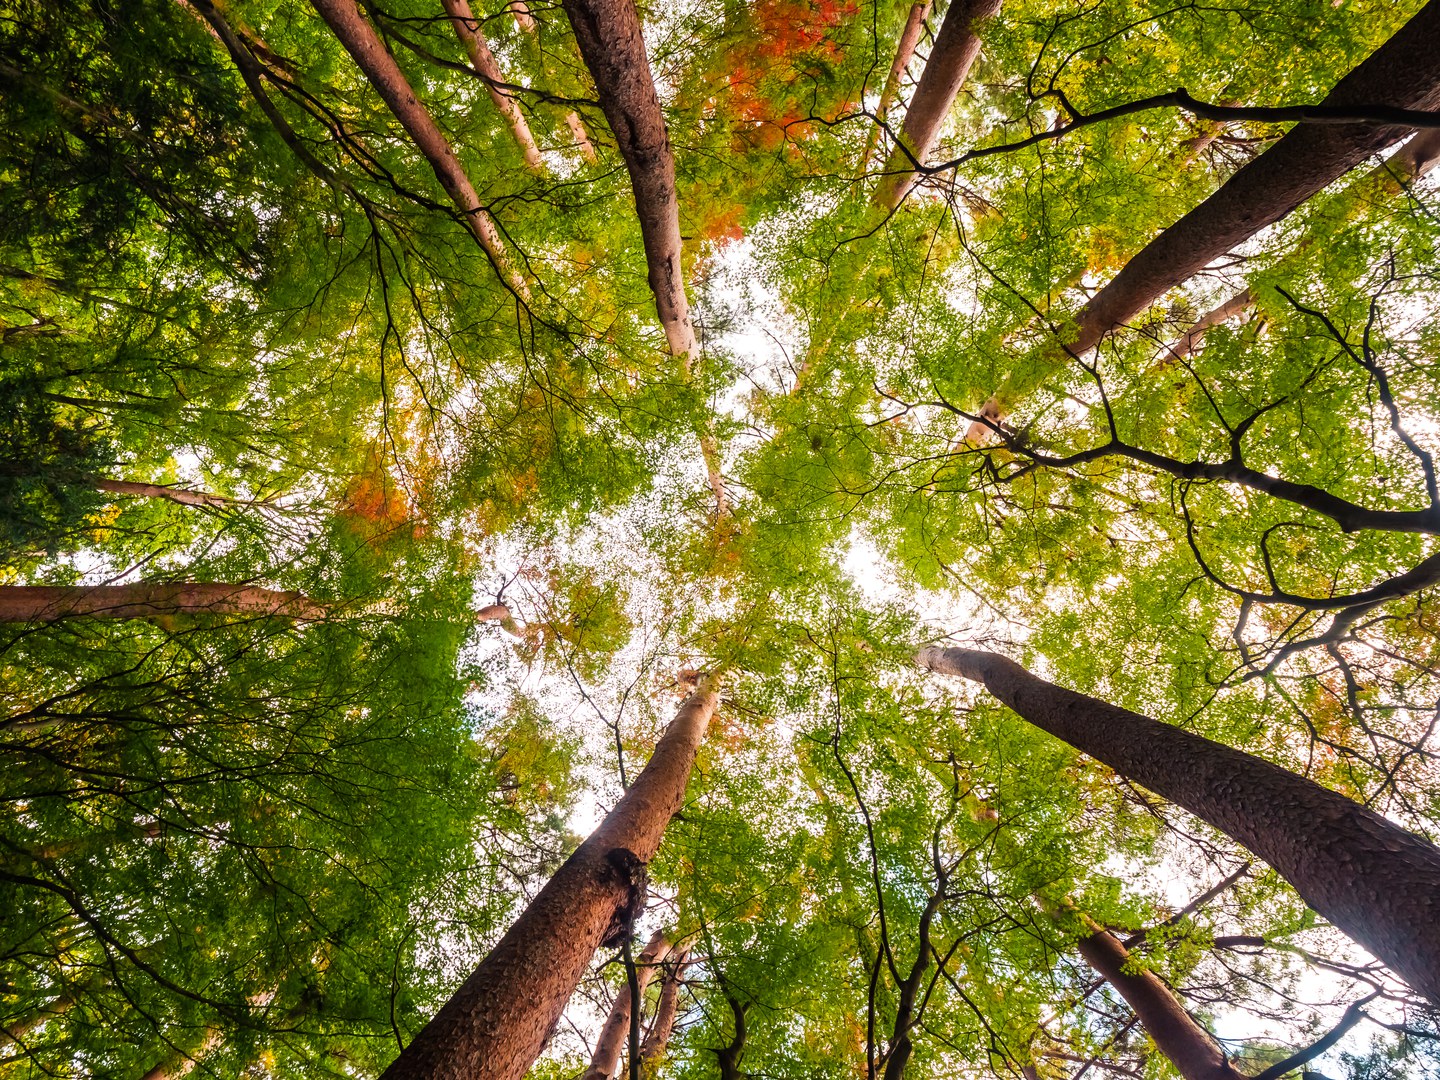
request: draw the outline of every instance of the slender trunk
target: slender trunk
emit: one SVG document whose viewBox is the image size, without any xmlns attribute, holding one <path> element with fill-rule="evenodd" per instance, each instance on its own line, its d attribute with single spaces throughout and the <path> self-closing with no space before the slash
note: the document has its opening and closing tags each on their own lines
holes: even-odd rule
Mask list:
<svg viewBox="0 0 1440 1080">
<path fill-rule="evenodd" d="M 441 0 L 461 42 L 465 47 L 473 67 L 485 83 L 492 101 L 505 119 L 517 143 L 520 147 L 527 167 L 536 172 L 543 172 L 544 168 L 536 142 L 515 98 L 501 89 L 499 85 L 505 81 L 481 28 L 481 23 L 473 15 L 468 0 Z"/>
<path fill-rule="evenodd" d="M 1418 133 L 1384 162 L 1351 186 L 1340 198 L 1342 206 L 1326 228 L 1307 237 L 1284 261 L 1290 264 L 1308 255 L 1318 243 L 1333 235 L 1340 226 L 1350 223 L 1377 199 L 1398 195 L 1410 183 L 1424 176 L 1440 162 L 1440 128 Z M 1203 316 L 1167 349 L 1166 359 L 1181 360 L 1192 353 L 1208 330 L 1248 310 L 1255 303 L 1253 294 L 1248 285 Z"/>
<path fill-rule="evenodd" d="M 1023 384 L 1009 378 L 981 410 L 991 420 L 999 418 L 1055 366 L 1095 348 L 1105 335 L 1120 327 L 1174 287 L 1183 284 L 1217 258 L 1279 220 L 1361 162 L 1407 136 L 1413 129 L 1392 125 L 1358 124 L 1299 124 L 1223 184 L 1214 194 L 1166 229 L 1140 251 L 1078 313 L 1073 330 L 1050 354 L 1050 364 L 1036 365 Z M 1321 104 L 1328 106 L 1384 105 L 1416 110 L 1434 110 L 1440 103 L 1440 0 L 1432 0 L 1336 86 Z M 983 425 L 973 425 L 967 437 L 974 442 L 984 434 Z"/>
<path fill-rule="evenodd" d="M 898 92 L 901 79 L 913 58 L 924 28 L 931 6 L 930 0 L 923 0 L 912 5 L 900 37 L 895 57 L 875 109 L 876 124 L 868 138 L 861 164 L 862 170 L 867 168 L 879 139 L 881 127 Z"/>
<path fill-rule="evenodd" d="M 600 102 L 630 177 L 647 261 L 649 281 L 672 356 L 688 357 L 697 347 L 685 293 L 674 161 L 665 123 L 651 75 L 640 20 L 633 0 L 563 0 L 563 6 L 574 30 L 582 57 L 596 85 Z"/>
<path fill-rule="evenodd" d="M 564 120 L 584 158 L 589 164 L 594 164 L 598 159 L 595 151 L 583 122 L 577 113 L 572 109 L 565 112 Z M 538 44 L 539 34 L 538 25 L 524 0 L 511 0 L 508 6 L 518 26 Z M 549 66 L 541 64 L 547 76 L 553 74 Z"/>
<path fill-rule="evenodd" d="M 554 875 L 483 962 L 383 1074 L 382 1080 L 519 1080 L 534 1062 L 599 945 L 616 928 L 635 891 L 635 866 L 647 864 L 659 846 L 665 828 L 681 804 L 698 748 L 718 701 L 716 678 L 708 677 L 683 704 L 639 776 L 603 822 Z"/>
<path fill-rule="evenodd" d="M 1077 941 L 1078 951 L 1095 971 L 1104 977 L 1129 1005 L 1159 1051 L 1173 1064 L 1184 1080 L 1247 1080 L 1246 1076 L 1229 1064 L 1222 1050 L 1212 1037 L 1190 1014 L 1171 988 L 1153 972 L 1128 970 L 1130 955 L 1120 940 L 1085 917 L 1090 933 Z"/>
<path fill-rule="evenodd" d="M 727 993 L 726 999 L 732 1013 L 734 1030 L 733 1038 L 728 1045 L 715 1050 L 721 1080 L 744 1080 L 739 1065 L 744 1051 L 746 1036 L 746 1012 L 749 1005 L 742 1005 Z"/>
<path fill-rule="evenodd" d="M 423 104 L 419 100 L 395 60 L 361 12 L 355 0 L 311 0 L 314 6 L 428 161 L 434 173 L 507 286 L 520 296 L 529 299 L 528 287 L 509 264 L 498 229 L 488 213 L 481 207 L 478 195 L 447 140 Z"/>
<path fill-rule="evenodd" d="M 673 959 L 665 972 L 654 1019 L 640 1052 L 641 1064 L 649 1070 L 663 1057 L 679 1013 L 679 997 L 690 948 L 683 944 L 672 954 Z"/>
<path fill-rule="evenodd" d="M 944 120 L 980 49 L 977 31 L 980 25 L 1000 10 L 1002 0 L 952 0 L 907 111 L 900 138 L 909 153 L 899 146 L 893 151 L 886 165 L 886 175 L 875 195 L 875 204 L 892 211 L 909 191 L 916 177 L 911 159 L 923 163 L 937 139 Z"/>
<path fill-rule="evenodd" d="M 305 621 L 318 621 L 330 614 L 328 606 L 294 591 L 270 589 L 253 585 L 207 582 L 155 583 L 101 586 L 0 586 L 0 623 L 44 623 L 74 616 L 109 618 L 145 618 L 174 615 L 214 614 L 282 617 Z"/>
<path fill-rule="evenodd" d="M 589 1068 L 583 1075 L 582 1080 L 609 1080 L 617 1074 L 623 1048 L 630 1031 L 632 1009 L 636 1000 L 640 1002 L 639 1008 L 643 1009 L 643 995 L 656 970 L 670 952 L 672 942 L 663 931 L 656 931 L 636 961 L 636 992 L 633 999 L 628 985 L 620 989 L 596 1043 Z"/>
<path fill-rule="evenodd" d="M 1021 717 L 1220 829 L 1275 868 L 1310 906 L 1392 968 L 1421 994 L 1440 1004 L 1440 849 L 1349 799 L 1267 761 L 1172 726 L 1046 682 L 1000 655 L 978 650 L 926 648 L 916 657 L 923 668 L 976 680 Z"/>
</svg>

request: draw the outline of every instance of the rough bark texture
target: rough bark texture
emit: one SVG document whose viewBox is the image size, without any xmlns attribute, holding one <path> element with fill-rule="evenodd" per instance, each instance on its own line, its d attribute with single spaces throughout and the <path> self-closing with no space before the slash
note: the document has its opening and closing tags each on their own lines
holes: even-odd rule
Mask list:
<svg viewBox="0 0 1440 1080">
<path fill-rule="evenodd" d="M 581 1080 L 609 1080 L 616 1075 L 630 1029 L 632 1002 L 630 986 L 626 985 L 620 989 L 595 1045 L 590 1065 Z M 643 1010 L 643 995 L 659 966 L 669 954 L 673 942 L 662 931 L 656 931 L 635 961 L 637 994 Z"/>
<path fill-rule="evenodd" d="M 508 264 L 499 232 L 489 214 L 480 205 L 480 199 L 446 139 L 423 104 L 418 99 L 399 66 L 353 0 L 312 0 L 312 5 L 324 19 L 421 152 L 507 286 L 528 300 L 528 289 Z"/>
<path fill-rule="evenodd" d="M 1346 193 L 1348 206 L 1341 213 L 1341 223 L 1350 222 L 1375 199 L 1399 194 L 1406 185 L 1424 176 L 1440 162 L 1440 129 L 1420 132 L 1383 163 L 1367 174 Z M 1170 360 L 1182 359 L 1192 353 L 1208 330 L 1248 310 L 1255 302 L 1248 285 L 1204 315 L 1166 351 Z M 1287 261 L 1308 253 L 1314 246 L 1316 239 L 1312 237 L 1302 242 Z"/>
<path fill-rule="evenodd" d="M 1396 971 L 1417 991 L 1440 1004 L 1440 850 L 1351 800 L 1269 762 L 1180 729 L 1044 681 L 1004 657 L 982 650 L 927 648 L 916 658 L 923 668 L 976 680 L 1023 718 L 1222 830 L 1275 868 L 1314 909 Z"/>
<path fill-rule="evenodd" d="M 205 582 L 183 583 L 146 583 L 106 586 L 0 586 L 0 623 L 52 622 L 65 617 L 142 618 L 183 614 L 215 614 L 257 616 L 274 616 L 312 621 L 324 619 L 329 613 L 327 606 L 294 591 L 274 590 L 252 585 Z"/>
<path fill-rule="evenodd" d="M 666 969 L 654 1019 L 641 1049 L 640 1058 L 642 1065 L 649 1069 L 664 1055 L 679 1012 L 679 997 L 690 949 L 683 944 L 672 955 L 673 961 Z"/>
<path fill-rule="evenodd" d="M 875 109 L 877 123 L 868 137 L 861 168 L 867 168 L 879 139 L 880 129 L 879 122 L 884 121 L 898 93 L 900 82 L 915 54 L 931 5 L 929 0 L 912 4 L 899 40 L 895 57 Z"/>
<path fill-rule="evenodd" d="M 464 46 L 475 70 L 482 78 L 492 101 L 505 119 L 517 143 L 520 147 L 527 167 L 538 172 L 543 171 L 543 165 L 537 144 L 515 98 L 500 89 L 499 84 L 505 81 L 483 33 L 480 21 L 473 16 L 468 0 L 442 0 L 457 35 Z"/>
<path fill-rule="evenodd" d="M 674 161 L 667 131 L 652 78 L 635 0 L 563 0 L 563 7 L 574 30 L 583 59 L 596 85 L 600 104 L 614 134 L 631 181 L 647 261 L 649 281 L 672 356 L 688 357 L 697 346 L 685 295 Z"/>
<path fill-rule="evenodd" d="M 1291 129 L 1276 144 L 1242 168 L 1205 201 L 1162 232 L 1133 258 L 1081 311 L 1068 350 L 1080 354 L 1093 349 L 1105 334 L 1128 321 L 1168 290 L 1188 280 L 1214 260 L 1296 209 L 1299 205 L 1369 157 L 1407 136 L 1409 128 L 1373 124 L 1334 125 L 1302 124 Z M 1384 105 L 1430 111 L 1440 104 L 1440 0 L 1433 0 L 1337 85 L 1321 104 L 1329 106 Z"/>
<path fill-rule="evenodd" d="M 942 123 L 981 48 L 977 32 L 981 23 L 999 12 L 1002 0 L 952 0 L 907 111 L 900 138 L 915 159 L 923 163 L 938 137 Z M 915 180 L 911 157 L 898 147 L 885 165 L 887 175 L 877 190 L 875 202 L 886 209 L 893 209 L 909 191 Z"/>
<path fill-rule="evenodd" d="M 613 810 L 549 881 L 482 963 L 383 1074 L 382 1080 L 520 1080 L 534 1062 L 599 946 L 630 902 L 634 879 L 624 869 L 635 860 L 647 864 L 658 848 L 668 822 L 681 805 L 695 757 L 717 703 L 716 680 L 707 677 L 686 700 L 660 740 L 651 759 Z"/>
<path fill-rule="evenodd" d="M 1170 1061 L 1185 1080 L 1247 1080 L 1246 1076 L 1230 1065 L 1220 1047 L 1206 1030 L 1196 1022 L 1170 987 L 1151 971 L 1128 973 L 1125 967 L 1130 958 L 1125 946 L 1115 937 L 1086 918 L 1092 933 L 1076 942 L 1079 952 L 1095 971 L 1104 977 L 1129 1005 L 1159 1051 Z"/>
</svg>

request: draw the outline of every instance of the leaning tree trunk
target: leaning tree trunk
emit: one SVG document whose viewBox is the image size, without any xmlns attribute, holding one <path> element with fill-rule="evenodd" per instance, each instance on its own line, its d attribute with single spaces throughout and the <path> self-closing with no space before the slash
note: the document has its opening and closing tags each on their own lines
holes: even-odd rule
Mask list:
<svg viewBox="0 0 1440 1080">
<path fill-rule="evenodd" d="M 876 124 L 868 137 L 861 165 L 861 169 L 867 169 L 879 138 L 881 127 L 898 92 L 901 80 L 913 58 L 923 32 L 931 5 L 929 0 L 921 0 L 912 4 L 900 37 L 895 57 L 875 109 Z"/>
<path fill-rule="evenodd" d="M 1341 204 L 1333 221 L 1323 230 L 1306 238 L 1283 262 L 1291 264 L 1309 256 L 1315 248 L 1339 226 L 1352 221 L 1377 199 L 1398 194 L 1409 184 L 1430 172 L 1440 161 L 1440 128 L 1419 133 L 1385 161 L 1348 188 L 1341 197 Z M 1165 359 L 1172 362 L 1190 356 L 1208 330 L 1248 310 L 1254 303 L 1253 290 L 1246 286 L 1204 315 L 1168 348 Z"/>
<path fill-rule="evenodd" d="M 686 699 L 635 782 L 589 838 L 571 855 L 472 974 L 384 1073 L 381 1080 L 518 1080 L 530 1069 L 601 942 L 622 927 L 636 888 L 644 888 L 638 877 L 658 848 L 666 826 L 682 802 L 694 760 L 718 701 L 717 682 L 710 676 Z"/>
<path fill-rule="evenodd" d="M 1005 657 L 979 650 L 926 648 L 916 657 L 923 668 L 976 680 L 1021 717 L 1219 828 L 1274 867 L 1310 906 L 1400 974 L 1414 989 L 1440 1005 L 1440 849 L 1349 799 L 1260 758 L 1038 678 Z"/>
<path fill-rule="evenodd" d="M 1001 0 L 952 0 L 907 111 L 900 138 L 905 148 L 897 147 L 886 164 L 886 175 L 875 195 L 876 204 L 888 210 L 898 205 L 915 182 L 914 162 L 923 162 L 936 141 L 944 121 L 981 47 L 977 32 L 981 23 L 995 15 L 1001 7 Z"/>
<path fill-rule="evenodd" d="M 635 961 L 636 991 L 634 1001 L 628 984 L 620 989 L 595 1045 L 590 1064 L 581 1080 L 611 1080 L 617 1073 L 622 1053 L 630 1031 L 632 1010 L 637 999 L 643 1009 L 643 995 L 657 969 L 669 953 L 672 943 L 664 931 L 657 931 Z"/>
<path fill-rule="evenodd" d="M 475 18 L 467 0 L 442 0 L 443 5 L 461 42 L 465 47 L 474 69 L 485 83 L 490 98 L 504 118 L 521 150 L 526 166 L 536 172 L 542 172 L 544 167 L 537 144 L 516 99 L 499 86 L 505 81 L 484 34 L 480 21 Z"/>
<path fill-rule="evenodd" d="M 310 0 L 419 149 L 508 288 L 528 300 L 528 288 L 509 264 L 499 232 L 489 213 L 481 207 L 479 197 L 443 133 L 414 92 L 397 63 L 360 10 L 355 0 Z"/>
<path fill-rule="evenodd" d="M 674 158 L 651 73 L 638 13 L 633 0 L 563 0 L 563 7 L 574 30 L 583 59 L 595 82 L 601 107 L 614 134 L 630 178 L 647 261 L 649 281 L 672 356 L 688 357 L 697 347 L 685 293 Z"/>
<path fill-rule="evenodd" d="M 328 606 L 294 591 L 270 589 L 252 585 L 208 582 L 146 583 L 105 586 L 0 586 L 0 623 L 44 623 L 75 616 L 106 618 L 149 618 L 166 616 L 213 614 L 281 617 L 309 621 L 323 620 L 331 613 Z"/>
<path fill-rule="evenodd" d="M 1051 367 L 1096 348 L 1102 338 L 1227 252 L 1285 216 L 1352 168 L 1411 133 L 1411 128 L 1382 124 L 1297 124 L 1270 148 L 1236 172 L 1217 191 L 1146 245 L 1077 313 L 1074 328 L 1051 353 Z M 1440 0 L 1431 0 L 1392 37 L 1338 83 L 1321 104 L 1332 107 L 1387 106 L 1413 110 L 1433 110 L 1440 104 Z M 982 414 L 992 421 L 1002 417 L 1048 370 L 1039 364 L 1023 385 L 1010 380 L 982 407 Z M 983 425 L 975 425 L 967 437 L 974 440 L 984 432 Z"/>
<path fill-rule="evenodd" d="M 1172 989 L 1152 971 L 1132 968 L 1128 951 L 1119 940 L 1086 917 L 1085 921 L 1090 932 L 1076 942 L 1078 951 L 1096 972 L 1105 978 L 1130 1007 L 1158 1050 L 1173 1064 L 1184 1080 L 1248 1080 L 1247 1076 L 1231 1066 L 1219 1044 L 1189 1013 Z"/>
</svg>

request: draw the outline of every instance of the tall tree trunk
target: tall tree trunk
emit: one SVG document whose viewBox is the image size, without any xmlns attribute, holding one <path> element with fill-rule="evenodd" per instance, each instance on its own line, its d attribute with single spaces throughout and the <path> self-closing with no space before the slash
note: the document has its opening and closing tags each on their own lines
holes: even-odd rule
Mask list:
<svg viewBox="0 0 1440 1080">
<path fill-rule="evenodd" d="M 1006 658 L 983 650 L 926 648 L 916 658 L 923 668 L 976 680 L 1021 717 L 1222 830 L 1275 868 L 1310 906 L 1392 968 L 1421 994 L 1440 1004 L 1440 850 L 1351 800 L 1258 757 L 1042 680 Z"/>
<path fill-rule="evenodd" d="M 563 7 L 574 30 L 581 53 L 596 85 L 600 104 L 614 134 L 631 181 L 647 261 L 649 281 L 672 356 L 688 357 L 697 347 L 685 293 L 674 161 L 663 115 L 651 75 L 640 20 L 633 0 L 563 0 Z"/>
<path fill-rule="evenodd" d="M 515 98 L 501 89 L 499 84 L 505 81 L 482 30 L 481 23 L 473 15 L 468 0 L 441 0 L 461 42 L 465 47 L 473 67 L 485 83 L 492 101 L 505 119 L 517 143 L 520 147 L 527 167 L 536 172 L 542 172 L 544 168 L 538 147 L 527 122 Z"/>
<path fill-rule="evenodd" d="M 886 118 L 890 107 L 899 91 L 900 82 L 913 58 L 924 28 L 931 6 L 930 0 L 923 0 L 912 4 L 900 37 L 895 57 L 875 109 L 876 124 L 868 137 L 861 165 L 862 170 L 867 168 L 879 139 L 880 125 Z"/>
<path fill-rule="evenodd" d="M 599 826 L 554 875 L 482 963 L 383 1074 L 382 1080 L 520 1080 L 534 1062 L 599 945 L 623 918 L 635 888 L 635 869 L 652 859 L 668 823 L 681 804 L 697 751 L 718 702 L 716 678 L 706 677 L 682 705 L 635 782 Z"/>
<path fill-rule="evenodd" d="M 529 298 L 528 288 L 508 262 L 499 232 L 488 212 L 481 207 L 479 197 L 449 143 L 419 99 L 396 62 L 354 0 L 310 0 L 419 149 L 506 285 L 522 298 Z"/>
<path fill-rule="evenodd" d="M 1051 365 L 1038 365 L 1023 386 L 1009 379 L 980 410 L 991 421 L 1003 416 L 1051 368 L 1094 349 L 1102 338 L 1227 252 L 1285 216 L 1352 168 L 1411 133 L 1411 128 L 1390 125 L 1358 124 L 1298 124 L 1262 154 L 1235 173 L 1215 193 L 1162 232 L 1131 259 L 1077 314 L 1073 333 L 1051 350 Z M 1381 105 L 1417 110 L 1434 110 L 1440 103 L 1440 1 L 1432 0 L 1336 86 L 1321 104 L 1331 107 Z M 974 441 L 984 435 L 983 425 L 974 425 L 967 437 Z"/>
<path fill-rule="evenodd" d="M 329 607 L 298 592 L 241 584 L 205 582 L 159 583 L 102 586 L 0 586 L 0 623 L 44 623 L 74 616 L 109 618 L 146 618 L 184 614 L 215 614 L 281 617 L 307 621 L 320 621 L 330 615 Z"/>
<path fill-rule="evenodd" d="M 1231 1066 L 1217 1042 L 1190 1014 L 1171 988 L 1154 973 L 1146 970 L 1126 971 L 1130 956 L 1124 945 L 1115 937 L 1085 917 L 1090 933 L 1077 941 L 1078 951 L 1096 972 L 1105 978 L 1129 1005 L 1159 1051 L 1173 1064 L 1184 1080 L 1247 1080 L 1246 1076 Z"/>
<path fill-rule="evenodd" d="M 630 1029 L 632 1008 L 643 1008 L 643 995 L 658 967 L 670 952 L 672 942 L 663 931 L 656 931 L 635 962 L 637 1007 L 631 996 L 631 988 L 627 985 L 620 989 L 596 1043 L 590 1065 L 581 1080 L 611 1080 L 617 1073 L 621 1057 Z"/>
<path fill-rule="evenodd" d="M 897 146 L 886 164 L 886 175 L 875 195 L 875 204 L 892 211 L 909 191 L 916 178 L 911 158 L 923 163 L 938 137 L 944 120 L 981 47 L 977 32 L 981 24 L 1000 10 L 1002 0 L 952 0 L 907 111 L 900 138 L 910 155 Z"/>
<path fill-rule="evenodd" d="M 1352 221 L 1377 199 L 1397 195 L 1410 183 L 1424 176 L 1440 162 L 1440 128 L 1418 133 L 1385 161 L 1348 188 L 1341 196 L 1335 220 L 1319 233 L 1308 237 L 1283 261 L 1290 263 L 1307 256 L 1319 242 L 1334 234 L 1338 227 Z M 1167 349 L 1166 360 L 1178 360 L 1190 355 L 1208 330 L 1248 310 L 1255 303 L 1252 291 L 1246 286 L 1203 316 Z"/>
<path fill-rule="evenodd" d="M 666 968 L 654 1019 L 641 1049 L 640 1058 L 642 1065 L 650 1069 L 661 1059 L 665 1052 L 679 1013 L 679 996 L 689 955 L 689 945 L 681 944 L 672 955 L 672 961 Z"/>
</svg>

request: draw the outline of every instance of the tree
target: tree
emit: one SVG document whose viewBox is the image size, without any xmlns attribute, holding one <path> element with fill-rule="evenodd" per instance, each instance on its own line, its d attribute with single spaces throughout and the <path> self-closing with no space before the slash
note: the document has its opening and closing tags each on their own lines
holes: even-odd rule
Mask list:
<svg viewBox="0 0 1440 1080">
<path fill-rule="evenodd" d="M 0 41 L 0 597 L 22 621 L 0 622 L 0 1029 L 0 1072 L 138 1076 L 494 1071 L 548 1078 L 637 1070 L 657 1080 L 1024 1077 L 1336 1074 L 1406 1080 L 1435 1071 L 1434 1009 L 1402 981 L 1403 888 L 1378 897 L 1277 838 L 1286 804 L 1203 788 L 1213 829 L 1134 777 L 1175 761 L 1139 751 L 1122 776 L 984 696 L 958 695 L 913 664 L 915 642 L 943 640 L 1017 659 L 1088 699 L 1175 722 L 1132 742 L 1183 734 L 1346 823 L 1428 853 L 1437 821 L 1438 365 L 1432 11 L 1422 0 L 1232 6 L 1120 0 L 1071 5 L 754 0 L 702 5 L 228 1 L 21 3 Z M 636 963 L 634 938 L 676 943 L 674 963 Z M 725 709 L 705 704 L 699 672 L 726 671 Z M 1384 936 L 1386 965 L 1336 928 Z M 1298 888 L 1250 858 L 1246 843 L 1284 863 Z"/>
<path fill-rule="evenodd" d="M 522 1077 L 538 1055 L 597 948 L 631 934 L 634 911 L 643 902 L 646 866 L 658 847 L 666 827 L 683 800 L 693 761 L 719 700 L 714 677 L 705 679 L 682 705 L 643 771 L 593 834 L 570 856 L 467 980 L 386 1071 L 385 1077 L 466 1075 L 481 1064 L 494 1077 Z"/>
<path fill-rule="evenodd" d="M 1227 832 L 1279 870 L 1305 900 L 1405 976 L 1414 987 L 1435 1001 L 1440 994 L 1432 952 L 1438 947 L 1426 941 L 1440 882 L 1440 850 L 1360 805 L 1267 762 L 1162 723 L 1050 684 L 996 654 L 964 649 L 926 649 L 918 657 L 924 667 L 977 680 L 1020 715 Z"/>
</svg>

